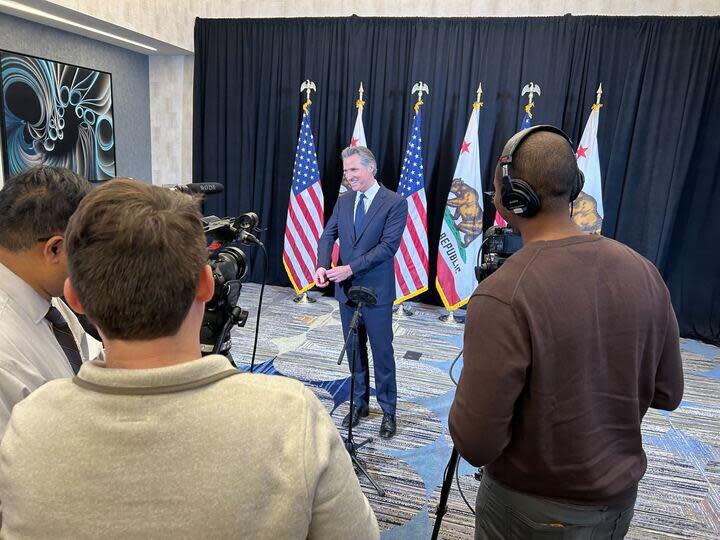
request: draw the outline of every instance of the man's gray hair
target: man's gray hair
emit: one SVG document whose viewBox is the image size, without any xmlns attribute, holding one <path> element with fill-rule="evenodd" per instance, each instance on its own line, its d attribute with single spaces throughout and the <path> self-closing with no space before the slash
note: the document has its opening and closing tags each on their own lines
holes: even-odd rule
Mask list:
<svg viewBox="0 0 720 540">
<path fill-rule="evenodd" d="M 344 149 L 341 153 L 341 157 L 343 160 L 355 155 L 360 155 L 360 163 L 364 166 L 372 166 L 373 172 L 377 172 L 377 166 L 375 156 L 367 147 L 361 146 L 351 146 Z"/>
</svg>

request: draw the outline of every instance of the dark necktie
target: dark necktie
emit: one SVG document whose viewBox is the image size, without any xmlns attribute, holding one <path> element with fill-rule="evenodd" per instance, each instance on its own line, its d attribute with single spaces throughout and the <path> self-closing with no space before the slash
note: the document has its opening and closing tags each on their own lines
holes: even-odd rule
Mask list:
<svg viewBox="0 0 720 540">
<path fill-rule="evenodd" d="M 358 203 L 355 212 L 355 219 L 354 224 L 356 238 L 359 235 L 365 215 L 365 205 L 364 201 L 366 197 L 364 193 L 360 193 Z"/>
<path fill-rule="evenodd" d="M 51 305 L 45 317 L 51 323 L 54 334 L 59 344 L 63 350 L 74 373 L 77 374 L 82 364 L 82 360 L 74 337 L 65 319 L 58 309 Z"/>
</svg>

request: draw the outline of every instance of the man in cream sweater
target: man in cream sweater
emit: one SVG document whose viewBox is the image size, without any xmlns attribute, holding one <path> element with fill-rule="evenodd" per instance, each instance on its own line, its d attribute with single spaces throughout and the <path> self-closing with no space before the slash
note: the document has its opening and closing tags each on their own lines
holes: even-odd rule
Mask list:
<svg viewBox="0 0 720 540">
<path fill-rule="evenodd" d="M 0 449 L 0 494 L 3 538 L 202 538 L 379 538 L 377 521 L 359 485 L 343 443 L 322 404 L 299 382 L 284 378 L 238 373 L 224 356 L 200 357 L 199 331 L 206 303 L 213 295 L 214 280 L 209 266 L 198 203 L 188 196 L 129 180 L 114 180 L 88 194 L 71 220 L 66 234 L 69 274 L 64 293 L 71 307 L 85 313 L 97 325 L 105 343 L 105 360 L 85 363 L 75 379 L 51 381 L 15 407 Z"/>
</svg>

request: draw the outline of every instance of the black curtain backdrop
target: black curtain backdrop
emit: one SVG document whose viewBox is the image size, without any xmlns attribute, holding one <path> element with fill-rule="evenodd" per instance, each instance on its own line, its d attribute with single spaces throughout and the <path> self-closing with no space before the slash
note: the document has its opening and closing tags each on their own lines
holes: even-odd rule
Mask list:
<svg viewBox="0 0 720 540">
<path fill-rule="evenodd" d="M 260 19 L 196 19 L 195 54 L 193 180 L 223 182 L 225 193 L 207 199 L 205 213 L 226 217 L 252 210 L 261 215 L 262 237 L 270 252 L 269 284 L 290 285 L 280 260 L 303 97 L 299 91 L 302 80 L 313 79 L 318 89 L 312 96 L 312 121 L 328 218 L 333 208 L 341 180 L 340 151 L 348 144 L 356 114 L 357 89 L 362 80 L 365 90 L 364 122 L 368 143 L 378 159 L 380 181 L 393 190 L 397 187 L 405 141 L 412 122 L 412 85 L 420 79 L 429 85 L 423 117 L 430 253 L 430 290 L 421 300 L 439 302 L 434 286 L 437 247 L 444 207 L 478 82 L 482 82 L 484 106 L 480 115 L 480 151 L 484 188 L 490 189 L 494 167 L 504 142 L 517 130 L 528 97 L 521 98 L 520 89 L 530 81 L 540 85 L 543 94 L 535 99 L 533 124 L 549 123 L 559 126 L 578 142 L 601 82 L 604 90 L 598 136 L 605 211 L 603 233 L 632 247 L 656 264 L 668 282 L 683 335 L 720 344 L 720 211 L 720 136 L 720 18 L 604 17 L 495 18 L 489 19 L 350 18 Z M 251 281 L 260 281 L 263 266 L 251 247 Z M 492 221 L 493 209 L 486 199 L 485 225 Z"/>
</svg>

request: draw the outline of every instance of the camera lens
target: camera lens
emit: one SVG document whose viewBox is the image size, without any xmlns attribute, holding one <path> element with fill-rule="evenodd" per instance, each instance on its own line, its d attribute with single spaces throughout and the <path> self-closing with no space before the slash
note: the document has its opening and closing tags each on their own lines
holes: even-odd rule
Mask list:
<svg viewBox="0 0 720 540">
<path fill-rule="evenodd" d="M 247 230 L 256 228 L 259 223 L 259 219 L 257 214 L 253 212 L 248 212 L 241 215 L 236 218 L 234 224 L 236 227 Z"/>
<path fill-rule="evenodd" d="M 222 276 L 223 282 L 242 279 L 247 273 L 248 268 L 245 255 L 243 251 L 236 247 L 223 247 L 213 255 L 217 262 L 213 265 L 213 269 Z"/>
</svg>

